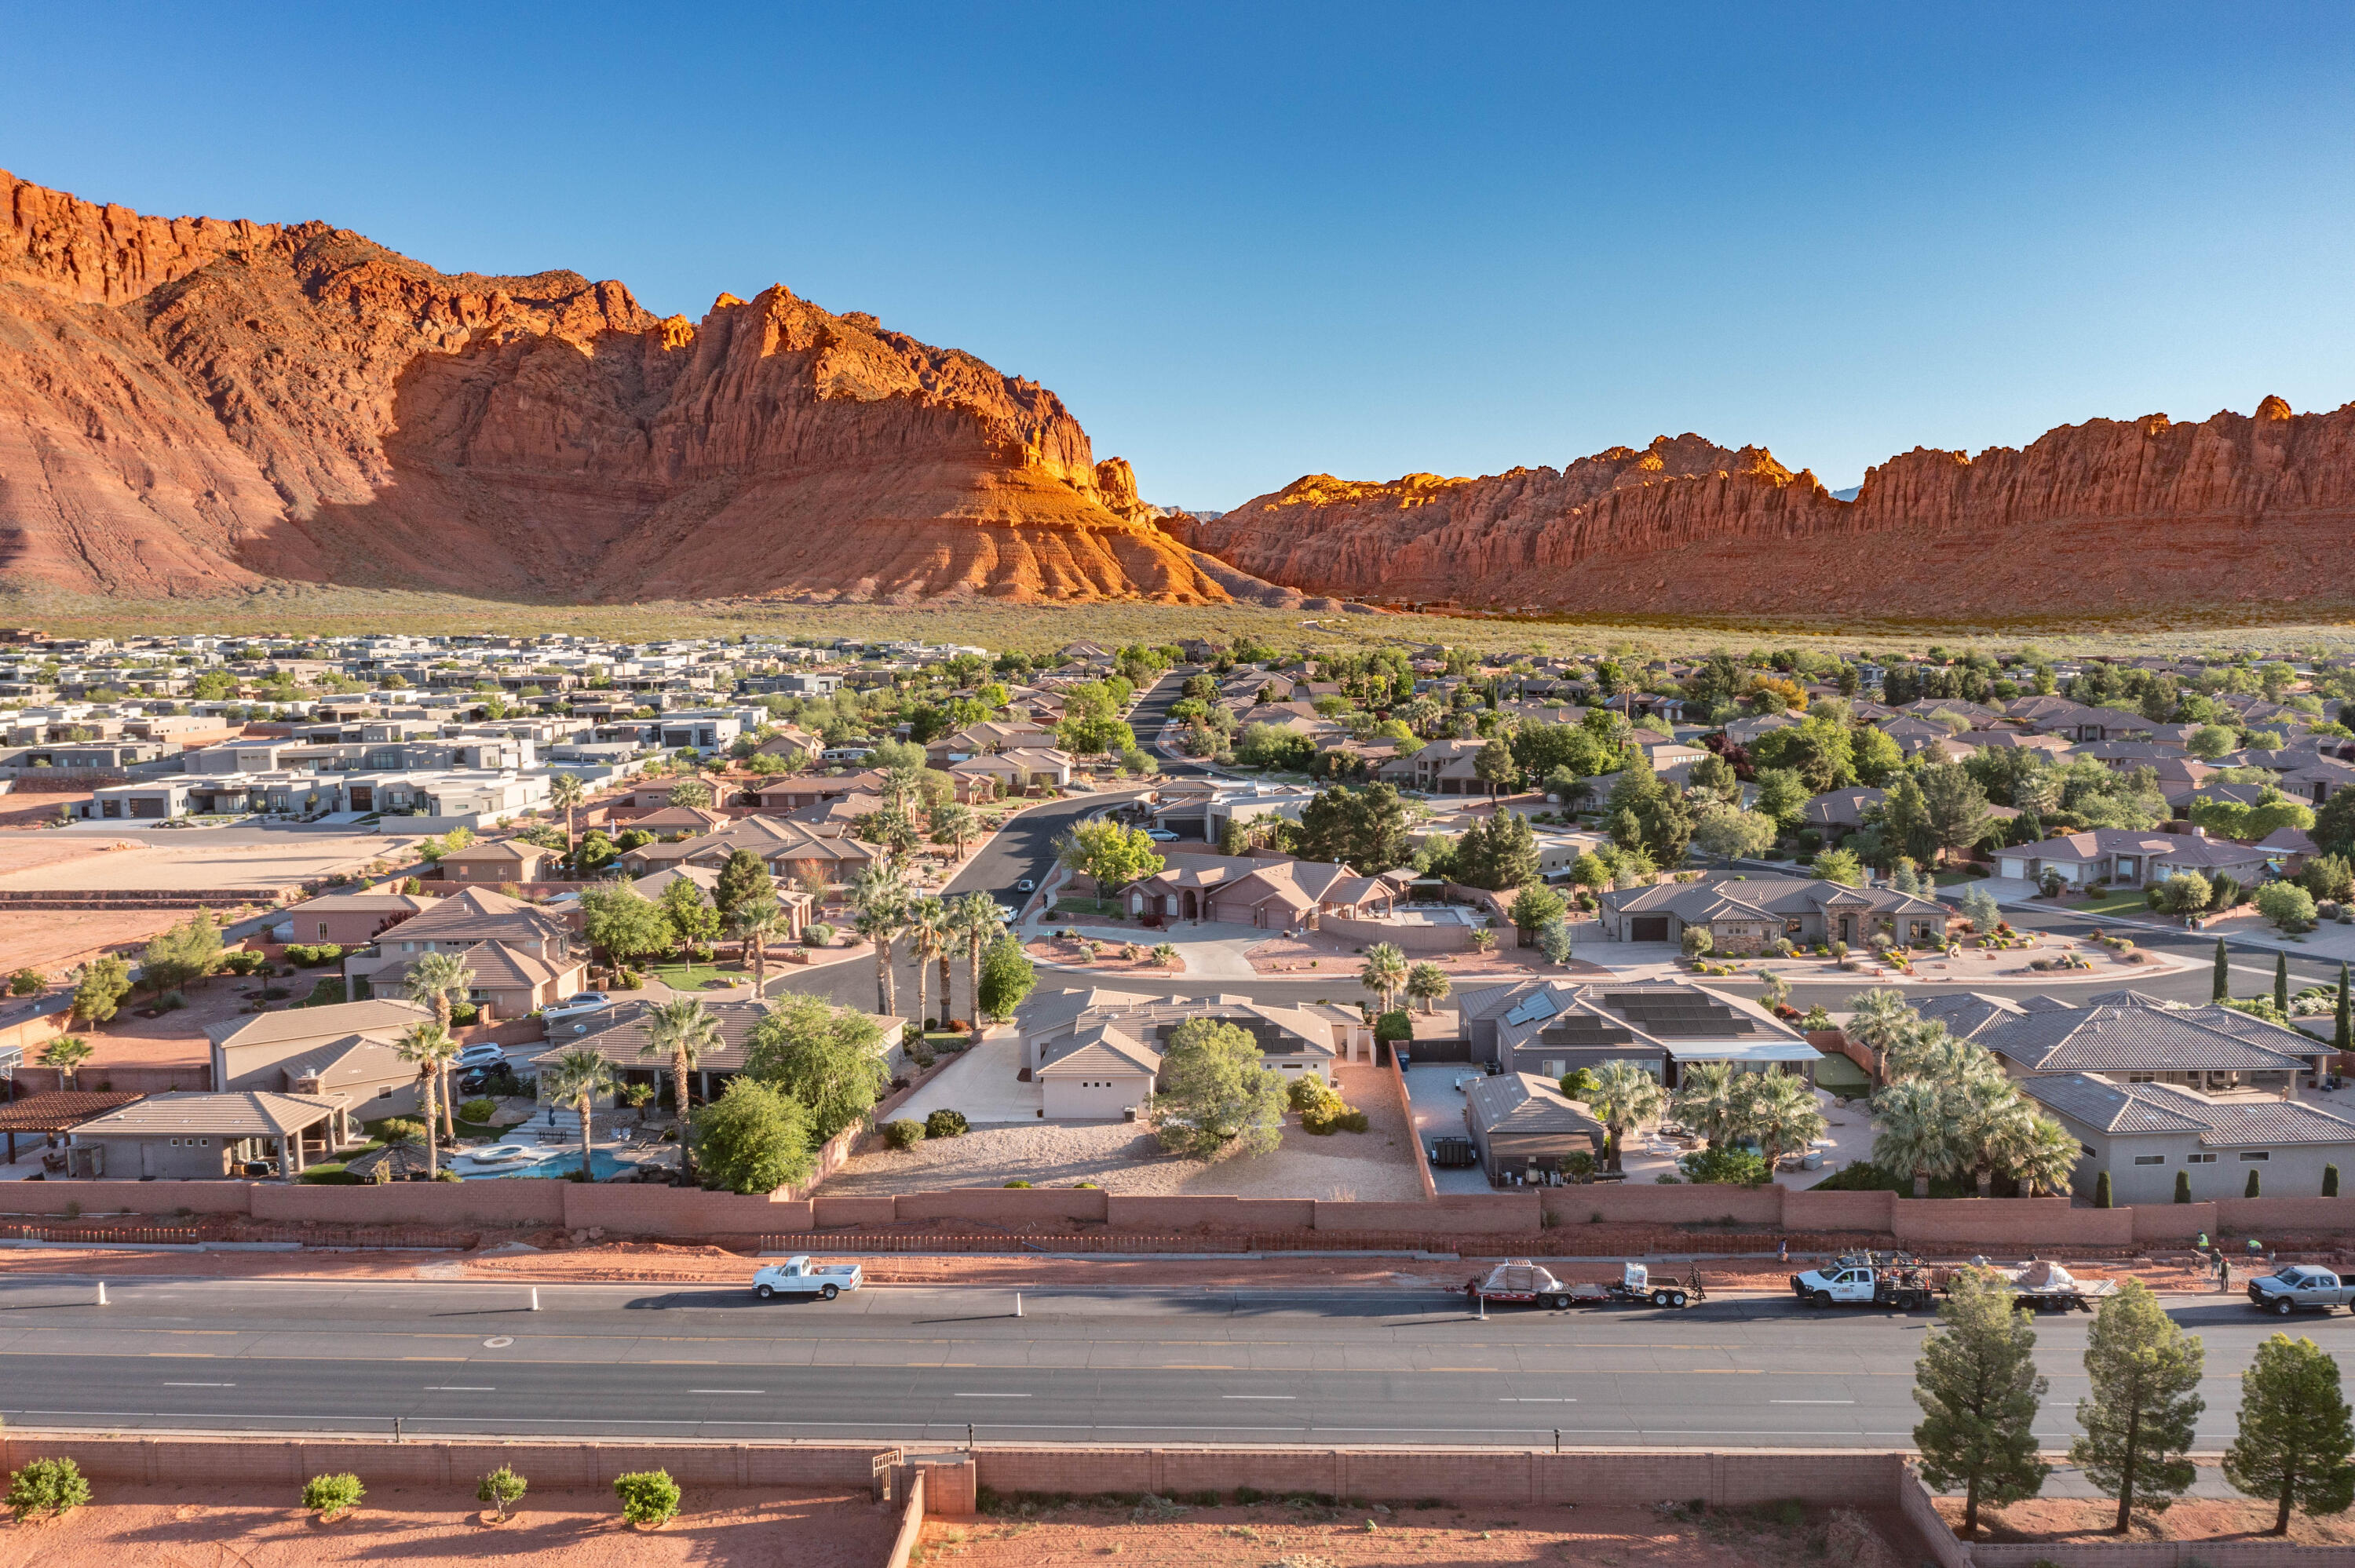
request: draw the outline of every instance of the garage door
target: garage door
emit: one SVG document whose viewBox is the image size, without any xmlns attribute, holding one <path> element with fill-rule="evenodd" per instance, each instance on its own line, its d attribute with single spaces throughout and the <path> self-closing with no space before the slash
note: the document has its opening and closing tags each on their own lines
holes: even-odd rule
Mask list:
<svg viewBox="0 0 2355 1568">
<path fill-rule="evenodd" d="M 1636 916 L 1630 918 L 1631 939 L 1638 941 L 1663 942 L 1668 940 L 1668 917 L 1665 916 Z"/>
</svg>

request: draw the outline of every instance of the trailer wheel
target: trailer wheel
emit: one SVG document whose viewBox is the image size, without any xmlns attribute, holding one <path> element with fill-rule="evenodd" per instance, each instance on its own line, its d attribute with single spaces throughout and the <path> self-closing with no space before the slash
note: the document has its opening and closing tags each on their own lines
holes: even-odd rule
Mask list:
<svg viewBox="0 0 2355 1568">
<path fill-rule="evenodd" d="M 1832 1305 L 1832 1298 L 1829 1292 L 1824 1289 L 1815 1290 L 1810 1298 L 1810 1305 L 1819 1308 L 1827 1308 Z"/>
<path fill-rule="evenodd" d="M 1688 1304 L 1688 1298 L 1686 1293 L 1680 1289 L 1670 1293 L 1668 1305 L 1673 1308 L 1685 1308 Z"/>
<path fill-rule="evenodd" d="M 2295 1308 L 2295 1302 L 2286 1296 L 2276 1301 L 2275 1310 L 2277 1315 L 2286 1317 L 2293 1315 Z"/>
<path fill-rule="evenodd" d="M 1570 1299 L 1567 1295 L 1556 1294 L 1544 1298 L 1541 1305 L 1550 1309 L 1559 1310 L 1567 1309 L 1570 1305 Z"/>
<path fill-rule="evenodd" d="M 1665 1308 L 1668 1304 L 1668 1292 L 1664 1289 L 1655 1288 L 1649 1295 L 1650 1304 L 1657 1308 Z"/>
</svg>

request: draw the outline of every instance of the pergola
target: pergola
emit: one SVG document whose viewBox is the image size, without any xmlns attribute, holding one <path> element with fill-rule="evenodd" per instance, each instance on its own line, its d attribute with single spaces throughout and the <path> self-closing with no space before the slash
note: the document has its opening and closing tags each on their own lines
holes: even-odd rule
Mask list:
<svg viewBox="0 0 2355 1568">
<path fill-rule="evenodd" d="M 97 1117 L 101 1116 L 145 1097 L 141 1093 L 60 1090 L 38 1094 L 13 1103 L 0 1104 L 0 1134 L 5 1134 L 6 1163 L 15 1163 L 17 1135 L 37 1133 L 52 1138 Z"/>
</svg>

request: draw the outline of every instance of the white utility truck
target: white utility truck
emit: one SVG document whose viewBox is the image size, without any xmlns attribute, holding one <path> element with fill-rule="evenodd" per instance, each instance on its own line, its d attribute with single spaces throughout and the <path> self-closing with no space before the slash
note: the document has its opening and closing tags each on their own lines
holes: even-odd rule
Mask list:
<svg viewBox="0 0 2355 1568">
<path fill-rule="evenodd" d="M 757 1270 L 753 1277 L 754 1295 L 764 1301 L 781 1295 L 811 1296 L 830 1301 L 845 1291 L 858 1289 L 863 1282 L 862 1269 L 857 1265 L 816 1266 L 807 1255 L 794 1255 L 780 1265 L 765 1266 Z"/>
</svg>

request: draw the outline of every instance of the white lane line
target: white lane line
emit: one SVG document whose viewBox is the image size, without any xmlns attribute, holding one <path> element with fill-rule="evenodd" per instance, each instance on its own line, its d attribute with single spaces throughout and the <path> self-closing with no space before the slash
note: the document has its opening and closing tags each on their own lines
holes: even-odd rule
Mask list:
<svg viewBox="0 0 2355 1568">
<path fill-rule="evenodd" d="M 1027 1399 L 1032 1396 L 1028 1393 L 957 1393 L 952 1396 L 961 1398 L 1007 1399 Z"/>
<path fill-rule="evenodd" d="M 495 1385 L 427 1385 L 423 1392 L 496 1392 Z"/>
<path fill-rule="evenodd" d="M 1221 1399 L 1245 1401 L 1294 1401 L 1298 1396 L 1273 1395 L 1223 1395 Z"/>
<path fill-rule="evenodd" d="M 698 1388 L 690 1390 L 690 1393 L 702 1394 L 719 1394 L 759 1395 L 764 1393 L 765 1390 Z"/>
<path fill-rule="evenodd" d="M 1577 1403 L 1576 1398 L 1561 1397 L 1518 1396 L 1504 1396 L 1499 1399 L 1498 1403 Z"/>
<path fill-rule="evenodd" d="M 162 1386 L 177 1387 L 195 1387 L 223 1388 L 236 1386 L 231 1383 L 204 1382 L 166 1382 Z"/>
<path fill-rule="evenodd" d="M 1850 1399 L 1775 1399 L 1769 1402 L 1775 1404 L 1815 1405 L 1852 1405 L 1857 1402 Z"/>
</svg>

